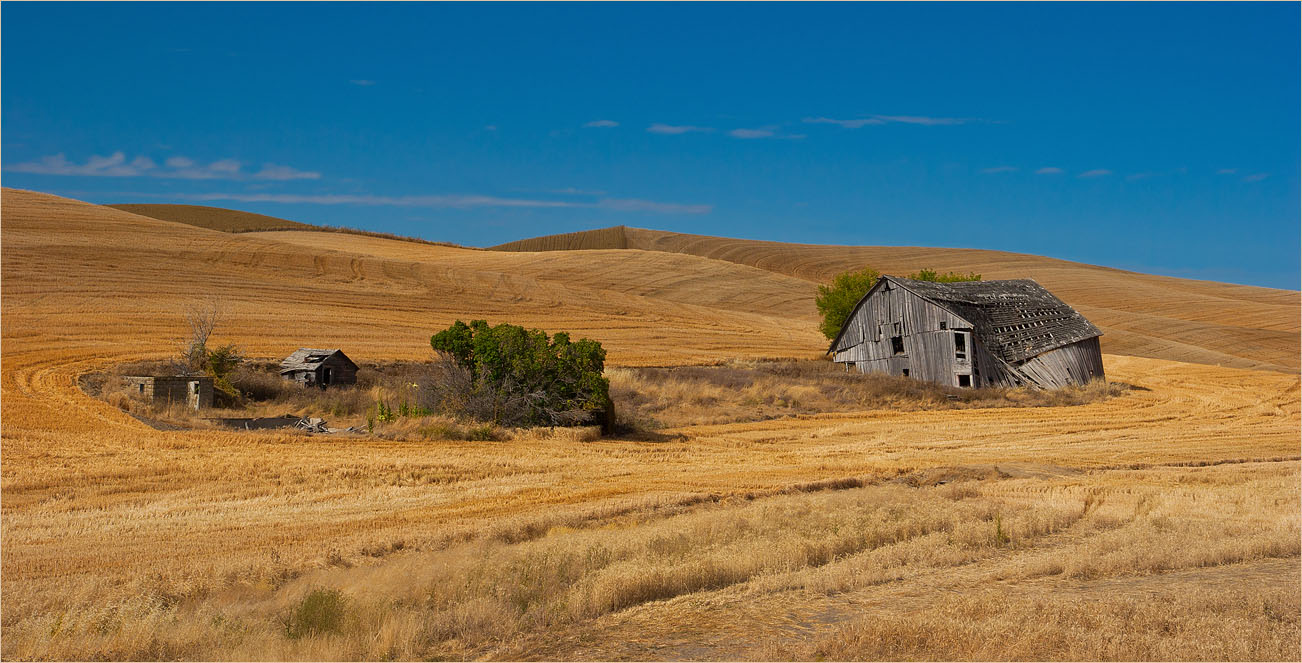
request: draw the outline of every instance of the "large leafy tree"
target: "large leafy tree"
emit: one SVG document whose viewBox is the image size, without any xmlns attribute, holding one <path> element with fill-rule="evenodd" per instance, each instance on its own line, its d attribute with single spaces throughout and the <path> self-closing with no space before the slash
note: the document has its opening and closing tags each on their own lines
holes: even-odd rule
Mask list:
<svg viewBox="0 0 1302 663">
<path fill-rule="evenodd" d="M 837 275 L 831 284 L 819 285 L 816 305 L 822 317 L 820 330 L 829 340 L 836 338 L 857 303 L 873 287 L 882 274 L 869 266 L 857 271 L 848 271 Z M 931 269 L 922 269 L 908 275 L 908 279 L 945 283 L 981 280 L 981 275 L 974 273 L 965 274 L 953 272 L 941 273 Z"/>
<path fill-rule="evenodd" d="M 870 267 L 866 267 L 861 270 L 844 272 L 836 276 L 831 284 L 819 285 L 816 305 L 822 318 L 820 330 L 829 340 L 835 339 L 857 302 L 868 292 L 881 276 L 880 272 Z"/>
</svg>

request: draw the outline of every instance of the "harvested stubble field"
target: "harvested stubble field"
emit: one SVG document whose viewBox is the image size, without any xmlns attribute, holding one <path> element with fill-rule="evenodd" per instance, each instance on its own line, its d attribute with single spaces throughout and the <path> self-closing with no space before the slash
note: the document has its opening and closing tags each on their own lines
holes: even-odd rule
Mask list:
<svg viewBox="0 0 1302 663">
<path fill-rule="evenodd" d="M 906 411 L 880 409 L 670 428 L 662 441 L 611 439 L 585 442 L 563 435 L 505 442 L 412 442 L 220 431 L 156 431 L 77 389 L 78 375 L 172 354 L 182 334 L 181 310 L 198 296 L 222 296 L 230 317 L 215 337 L 269 358 L 301 346 L 341 346 L 360 362 L 425 358 L 429 334 L 458 318 L 483 317 L 597 338 L 617 368 L 820 355 L 810 281 L 850 260 L 833 249 L 732 241 L 723 256 L 636 248 L 535 253 L 479 251 L 309 230 L 228 234 L 30 192 L 3 191 L 0 435 L 3 439 L 0 652 L 6 659 L 672 658 L 1297 659 L 1299 648 L 1299 464 L 1298 293 L 1137 275 L 1027 256 L 925 249 L 853 249 L 887 270 L 930 268 L 1038 278 L 1105 329 L 1108 377 L 1137 388 L 1080 406 Z"/>
</svg>

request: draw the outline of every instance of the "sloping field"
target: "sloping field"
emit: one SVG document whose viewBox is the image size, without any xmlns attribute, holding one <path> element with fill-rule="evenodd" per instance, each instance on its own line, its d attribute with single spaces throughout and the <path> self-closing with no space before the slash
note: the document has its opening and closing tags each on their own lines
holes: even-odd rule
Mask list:
<svg viewBox="0 0 1302 663">
<path fill-rule="evenodd" d="M 577 441 L 562 433 L 534 441 L 417 443 L 259 432 L 157 431 L 77 390 L 77 375 L 127 360 L 164 357 L 177 350 L 187 304 L 220 295 L 229 314 L 214 339 L 238 343 L 254 356 L 279 357 L 300 346 L 341 346 L 357 361 L 425 357 L 430 333 L 460 317 L 513 322 L 598 338 L 616 365 L 703 363 L 726 357 L 815 356 L 824 344 L 813 328 L 809 275 L 687 253 L 630 249 L 536 253 L 490 252 L 321 232 L 222 233 L 47 195 L 4 189 L 0 243 L 0 390 L 3 659 L 807 658 L 933 658 L 1296 659 L 1299 643 L 1299 380 L 1295 374 L 1106 355 L 1108 376 L 1138 387 L 1115 399 L 1069 408 L 850 413 L 666 431 L 665 441 Z M 298 609 L 312 589 L 342 590 L 337 623 L 315 624 Z M 934 260 L 928 266 L 993 273 L 993 263 L 969 266 Z"/>
<path fill-rule="evenodd" d="M 885 273 L 902 275 L 924 268 L 982 274 L 986 279 L 1034 278 L 1104 330 L 1103 349 L 1108 353 L 1161 358 L 1179 361 L 1295 372 L 1299 369 L 1299 324 L 1302 300 L 1298 292 L 1150 275 L 1030 255 L 985 250 L 906 247 L 852 247 L 792 244 L 693 235 L 620 227 L 528 239 L 492 247 L 497 250 L 517 252 L 616 248 L 688 254 L 745 265 L 814 282 L 828 282 L 836 273 L 869 265 Z"/>
<path fill-rule="evenodd" d="M 258 232 L 284 230 L 297 230 L 340 233 L 383 238 L 423 244 L 452 245 L 445 242 L 434 242 L 421 239 L 344 227 L 312 225 L 244 211 L 205 206 L 172 204 L 121 204 L 104 206 L 137 215 L 230 233 Z"/>
<path fill-rule="evenodd" d="M 302 223 L 254 213 L 206 206 L 171 204 L 121 204 L 105 206 L 133 214 L 225 232 L 243 232 L 273 230 L 312 230 L 314 226 Z"/>
</svg>

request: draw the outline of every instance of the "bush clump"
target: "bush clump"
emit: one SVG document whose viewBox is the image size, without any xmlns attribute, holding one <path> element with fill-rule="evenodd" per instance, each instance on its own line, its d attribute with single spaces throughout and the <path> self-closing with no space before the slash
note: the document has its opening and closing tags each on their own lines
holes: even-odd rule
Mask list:
<svg viewBox="0 0 1302 663">
<path fill-rule="evenodd" d="M 291 639 L 298 639 L 306 636 L 339 632 L 344 624 L 348 602 L 347 598 L 341 590 L 316 588 L 312 590 L 282 617 L 282 625 L 286 636 Z"/>
<path fill-rule="evenodd" d="M 507 324 L 491 326 L 481 319 L 467 324 L 459 320 L 450 327 L 432 336 L 430 345 L 446 359 L 439 380 L 432 386 L 439 406 L 448 413 L 509 426 L 558 426 L 599 423 L 608 428 L 613 416 L 608 380 L 603 376 L 605 352 L 600 343 L 587 339 L 572 341 L 567 333 L 557 333 L 549 337 L 544 331 Z"/>
</svg>

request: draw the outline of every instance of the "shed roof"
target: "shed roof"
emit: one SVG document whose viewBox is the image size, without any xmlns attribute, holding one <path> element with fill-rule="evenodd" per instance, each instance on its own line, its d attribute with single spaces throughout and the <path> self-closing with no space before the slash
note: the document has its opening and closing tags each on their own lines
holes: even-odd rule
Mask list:
<svg viewBox="0 0 1302 663">
<path fill-rule="evenodd" d="M 878 283 L 893 283 L 948 310 L 971 323 L 978 340 L 989 352 L 1008 362 L 1020 362 L 1053 349 L 1102 335 L 1101 331 L 1071 307 L 1031 279 L 939 283 L 884 276 Z M 863 299 L 867 299 L 879 286 L 875 286 Z"/>
<path fill-rule="evenodd" d="M 300 348 L 281 362 L 281 373 L 302 370 L 314 370 L 319 367 L 329 359 L 336 354 L 356 368 L 356 364 L 339 349 L 326 349 Z"/>
</svg>

